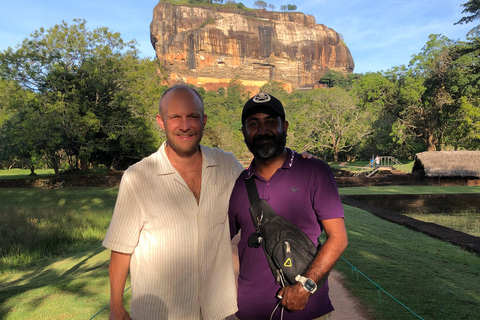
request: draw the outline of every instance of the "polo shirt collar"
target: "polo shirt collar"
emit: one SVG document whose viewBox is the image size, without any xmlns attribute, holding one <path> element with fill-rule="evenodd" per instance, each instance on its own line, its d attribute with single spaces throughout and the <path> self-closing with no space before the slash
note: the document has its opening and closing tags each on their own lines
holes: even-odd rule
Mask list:
<svg viewBox="0 0 480 320">
<path fill-rule="evenodd" d="M 292 167 L 294 163 L 295 157 L 295 152 L 288 148 L 286 148 L 287 150 L 287 156 L 283 164 L 280 169 L 285 169 L 290 170 Z M 246 178 L 247 179 L 251 178 L 254 174 L 258 176 L 260 175 L 256 174 L 255 165 L 255 159 L 253 159 L 250 165 L 247 170 L 245 179 Z"/>
<path fill-rule="evenodd" d="M 166 149 L 166 140 L 160 147 L 154 156 L 158 157 L 159 161 L 157 161 L 158 165 L 157 173 L 160 175 L 164 175 L 173 174 L 177 172 L 176 170 L 170 162 L 166 154 L 165 147 Z M 202 168 L 214 167 L 218 166 L 216 159 L 212 155 L 209 149 L 201 145 L 200 144 L 200 149 L 202 153 Z"/>
</svg>

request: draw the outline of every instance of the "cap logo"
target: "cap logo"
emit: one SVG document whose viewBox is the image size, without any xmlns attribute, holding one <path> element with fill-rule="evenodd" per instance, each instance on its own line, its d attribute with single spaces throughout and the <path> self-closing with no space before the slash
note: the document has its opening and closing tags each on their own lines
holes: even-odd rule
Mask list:
<svg viewBox="0 0 480 320">
<path fill-rule="evenodd" d="M 262 92 L 258 94 L 253 98 L 253 102 L 260 103 L 264 103 L 270 101 L 271 99 L 270 95 L 266 93 Z"/>
</svg>

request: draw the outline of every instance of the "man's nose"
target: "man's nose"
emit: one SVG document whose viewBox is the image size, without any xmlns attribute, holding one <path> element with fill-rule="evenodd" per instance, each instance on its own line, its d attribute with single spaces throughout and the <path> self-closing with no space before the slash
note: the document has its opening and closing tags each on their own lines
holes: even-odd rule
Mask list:
<svg viewBox="0 0 480 320">
<path fill-rule="evenodd" d="M 180 124 L 179 129 L 183 131 L 188 131 L 191 127 L 189 120 L 186 118 L 185 118 L 181 120 Z"/>
<path fill-rule="evenodd" d="M 262 123 L 260 123 L 258 129 L 258 133 L 262 135 L 268 132 L 269 132 L 269 127 Z"/>
</svg>

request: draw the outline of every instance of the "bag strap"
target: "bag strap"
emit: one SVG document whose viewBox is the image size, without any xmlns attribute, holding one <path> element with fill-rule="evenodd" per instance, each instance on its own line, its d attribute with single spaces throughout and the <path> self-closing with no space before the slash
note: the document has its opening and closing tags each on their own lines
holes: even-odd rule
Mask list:
<svg viewBox="0 0 480 320">
<path fill-rule="evenodd" d="M 252 175 L 250 178 L 246 179 L 246 184 L 248 197 L 249 199 L 250 205 L 252 205 L 260 200 L 258 193 L 258 190 L 255 181 L 255 179 Z"/>
</svg>

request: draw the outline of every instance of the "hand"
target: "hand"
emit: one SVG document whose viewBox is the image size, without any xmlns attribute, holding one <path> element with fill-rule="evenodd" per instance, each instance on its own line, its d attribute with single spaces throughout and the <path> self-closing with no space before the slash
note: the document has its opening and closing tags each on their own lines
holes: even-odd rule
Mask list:
<svg viewBox="0 0 480 320">
<path fill-rule="evenodd" d="M 278 292 L 278 295 L 282 297 L 281 304 L 287 309 L 291 311 L 298 311 L 304 309 L 310 295 L 310 293 L 306 291 L 300 283 L 296 283 L 296 284 L 284 287 Z"/>
<path fill-rule="evenodd" d="M 305 151 L 301 153 L 302 157 L 302 158 L 307 159 L 312 159 L 310 158 L 318 159 L 318 157 L 311 154 Z"/>
<path fill-rule="evenodd" d="M 126 309 L 122 307 L 120 308 L 112 308 L 110 313 L 109 320 L 132 320 L 129 314 L 126 310 Z"/>
</svg>

